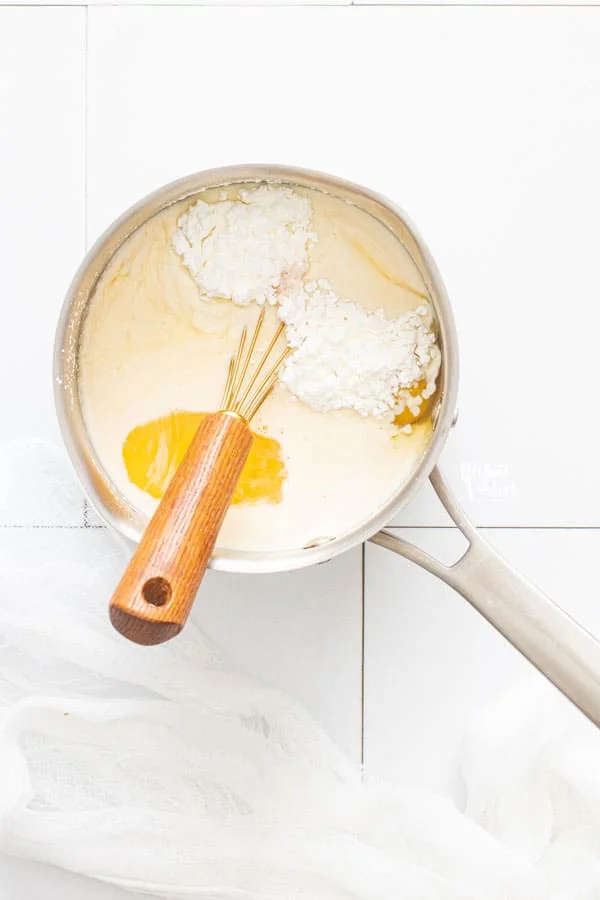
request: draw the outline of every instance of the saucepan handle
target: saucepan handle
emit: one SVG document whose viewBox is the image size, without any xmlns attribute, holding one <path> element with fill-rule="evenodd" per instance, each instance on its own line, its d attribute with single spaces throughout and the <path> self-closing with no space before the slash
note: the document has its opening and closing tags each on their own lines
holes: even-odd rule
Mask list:
<svg viewBox="0 0 600 900">
<path fill-rule="evenodd" d="M 481 536 L 465 514 L 436 467 L 431 476 L 433 487 L 455 523 L 469 542 L 469 548 L 453 566 L 445 566 L 419 548 L 384 530 L 373 537 L 372 541 L 415 562 L 454 588 L 593 722 L 600 727 L 600 643 L 549 598 L 519 575 Z"/>
</svg>

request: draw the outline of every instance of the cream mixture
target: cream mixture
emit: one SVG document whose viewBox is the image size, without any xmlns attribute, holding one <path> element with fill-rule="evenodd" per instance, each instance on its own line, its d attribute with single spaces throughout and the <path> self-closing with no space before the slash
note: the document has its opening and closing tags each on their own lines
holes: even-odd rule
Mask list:
<svg viewBox="0 0 600 900">
<path fill-rule="evenodd" d="M 266 305 L 269 332 L 286 313 L 293 352 L 281 381 L 252 422 L 252 428 L 279 441 L 287 474 L 281 502 L 241 503 L 230 508 L 218 540 L 218 549 L 257 551 L 294 549 L 347 532 L 371 516 L 407 481 L 426 447 L 431 427 L 426 415 L 417 425 L 399 427 L 390 408 L 392 393 L 396 412 L 409 405 L 415 414 L 434 391 L 439 362 L 430 306 L 417 268 L 400 242 L 385 226 L 352 204 L 314 190 L 245 186 L 241 189 L 214 190 L 163 211 L 138 230 L 122 247 L 102 275 L 86 319 L 80 351 L 79 380 L 83 410 L 92 443 L 111 480 L 133 506 L 150 516 L 158 501 L 130 482 L 123 458 L 123 442 L 132 428 L 177 410 L 209 411 L 219 407 L 229 359 L 237 346 L 242 324 L 254 324 L 257 301 Z M 342 351 L 350 345 L 348 320 L 354 327 L 354 349 L 371 344 L 379 358 L 389 357 L 389 369 L 352 369 L 341 379 Z M 312 315 L 323 337 L 316 350 L 308 340 Z M 334 371 L 325 394 L 318 373 Z M 373 377 L 383 372 L 382 389 L 374 392 Z M 247 227 L 241 240 L 239 221 L 240 204 Z M 234 244 L 226 241 L 238 215 Z M 410 342 L 410 353 L 402 350 L 401 341 Z M 405 389 L 419 379 L 419 391 Z M 398 359 L 406 363 L 403 377 L 400 373 Z"/>
</svg>

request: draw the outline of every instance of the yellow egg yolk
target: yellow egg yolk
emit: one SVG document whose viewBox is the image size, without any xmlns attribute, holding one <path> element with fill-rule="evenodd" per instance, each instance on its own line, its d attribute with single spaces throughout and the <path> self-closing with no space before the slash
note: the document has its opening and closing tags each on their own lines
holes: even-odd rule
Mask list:
<svg viewBox="0 0 600 900">
<path fill-rule="evenodd" d="M 138 426 L 131 430 L 124 441 L 122 453 L 129 480 L 139 488 L 157 499 L 162 498 L 170 481 L 183 458 L 205 414 L 195 412 L 177 411 L 170 414 Z M 260 502 L 279 503 L 282 498 L 282 488 L 286 473 L 279 442 L 262 434 L 253 433 L 253 443 L 232 499 L 232 504 Z"/>
<path fill-rule="evenodd" d="M 414 424 L 423 420 L 431 411 L 436 392 L 429 397 L 422 400 L 417 414 L 413 413 L 408 404 L 405 407 L 394 419 L 394 424 L 399 427 Z M 398 393 L 397 398 L 406 398 L 419 396 L 426 387 L 426 381 L 420 380 L 410 387 L 401 389 Z"/>
</svg>

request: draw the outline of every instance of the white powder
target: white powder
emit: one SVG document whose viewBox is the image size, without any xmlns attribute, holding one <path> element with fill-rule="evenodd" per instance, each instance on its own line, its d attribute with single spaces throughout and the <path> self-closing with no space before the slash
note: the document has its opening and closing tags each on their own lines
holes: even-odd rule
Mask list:
<svg viewBox="0 0 600 900">
<path fill-rule="evenodd" d="M 291 283 L 299 281 L 307 269 L 309 245 L 317 238 L 310 231 L 312 208 L 310 201 L 287 187 L 266 185 L 239 192 L 239 200 L 223 200 L 215 203 L 197 202 L 179 220 L 172 242 L 205 296 L 229 299 L 242 306 L 254 301 L 260 304 L 277 303 L 277 291 L 284 280 Z"/>
<path fill-rule="evenodd" d="M 294 349 L 281 373 L 281 381 L 300 399 L 315 409 L 325 412 L 345 408 L 355 409 L 360 415 L 383 416 L 402 409 L 408 404 L 417 415 L 423 397 L 433 394 L 441 356 L 435 342 L 430 309 L 425 305 L 397 319 L 387 319 L 381 311 L 370 312 L 352 301 L 341 299 L 336 295 L 327 281 L 319 280 L 281 298 L 279 315 L 286 324 L 288 342 Z M 418 398 L 398 400 L 399 391 L 421 381 L 425 382 L 425 388 Z"/>
<path fill-rule="evenodd" d="M 283 186 L 263 186 L 239 192 L 240 200 L 224 200 L 214 203 L 197 202 L 179 220 L 172 242 L 199 286 L 203 298 L 227 298 L 238 304 L 279 304 L 278 315 L 286 325 L 287 341 L 293 349 L 279 378 L 294 395 L 314 409 L 324 412 L 340 409 L 354 409 L 362 416 L 391 417 L 407 408 L 417 417 L 423 400 L 433 394 L 440 364 L 440 354 L 432 327 L 432 312 L 427 304 L 397 319 L 387 319 L 382 311 L 370 312 L 355 302 L 338 297 L 327 280 L 305 283 L 304 276 L 309 266 L 309 251 L 317 236 L 311 231 L 312 207 L 310 200 Z M 416 397 L 408 388 L 419 382 L 425 385 Z"/>
</svg>

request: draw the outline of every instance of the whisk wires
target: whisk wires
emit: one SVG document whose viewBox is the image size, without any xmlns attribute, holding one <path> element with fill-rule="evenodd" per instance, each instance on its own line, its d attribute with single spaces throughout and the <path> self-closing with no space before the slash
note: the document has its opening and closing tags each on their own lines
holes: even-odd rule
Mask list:
<svg viewBox="0 0 600 900">
<path fill-rule="evenodd" d="M 275 362 L 271 362 L 271 356 L 284 329 L 282 322 L 273 335 L 257 366 L 248 379 L 249 369 L 265 319 L 265 311 L 262 307 L 249 342 L 247 325 L 243 328 L 237 350 L 230 360 L 221 409 L 235 413 L 249 422 L 258 411 L 274 387 L 278 377 L 280 368 L 290 350 L 288 346 L 276 357 Z"/>
</svg>

